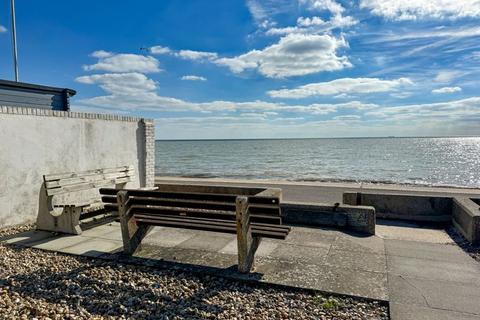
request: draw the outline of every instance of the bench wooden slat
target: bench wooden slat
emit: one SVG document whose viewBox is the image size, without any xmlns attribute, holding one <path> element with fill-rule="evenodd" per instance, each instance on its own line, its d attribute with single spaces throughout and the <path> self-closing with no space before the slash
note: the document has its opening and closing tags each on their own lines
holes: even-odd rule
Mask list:
<svg viewBox="0 0 480 320">
<path fill-rule="evenodd" d="M 209 223 L 221 226 L 232 226 L 236 227 L 236 221 L 228 221 L 220 219 L 201 218 L 195 217 L 186 217 L 180 216 L 175 217 L 153 216 L 148 214 L 136 213 L 134 215 L 135 219 L 159 219 L 173 221 L 189 221 L 203 223 Z M 288 233 L 291 228 L 280 225 L 276 226 L 258 223 L 251 223 L 251 226 L 257 230 L 261 230 L 274 232 L 281 233 Z"/>
<path fill-rule="evenodd" d="M 134 171 L 132 170 L 130 171 L 116 172 L 114 173 L 98 174 L 79 177 L 62 179 L 46 181 L 45 186 L 47 189 L 60 187 L 64 187 L 83 183 L 88 182 L 95 182 L 105 180 L 117 179 L 121 178 L 134 177 Z"/>
<path fill-rule="evenodd" d="M 133 164 L 128 166 L 122 166 L 114 168 L 97 169 L 80 172 L 73 172 L 54 174 L 50 174 L 44 175 L 44 180 L 47 181 L 62 179 L 79 177 L 97 174 L 102 173 L 112 173 L 117 172 L 134 170 Z"/>
<path fill-rule="evenodd" d="M 56 195 L 64 193 L 79 191 L 91 189 L 113 184 L 119 184 L 126 183 L 132 181 L 132 177 L 125 177 L 119 178 L 109 180 L 93 182 L 89 182 L 63 187 L 47 189 L 47 195 L 50 196 Z"/>
<path fill-rule="evenodd" d="M 190 211 L 182 210 L 185 208 L 180 208 L 170 209 L 158 207 L 153 207 L 134 205 L 128 211 L 129 213 L 136 214 L 138 213 L 147 214 L 154 216 L 181 216 L 183 212 L 184 216 L 195 217 L 199 217 L 217 219 L 221 219 L 233 221 L 235 220 L 236 213 L 228 211 L 204 211 L 188 210 Z M 255 222 L 276 225 L 281 225 L 281 217 L 268 215 L 254 214 L 256 215 L 251 215 L 251 220 Z M 118 207 L 114 207 L 116 212 Z"/>
<path fill-rule="evenodd" d="M 179 199 L 191 200 L 214 201 L 235 203 L 237 195 L 225 194 L 199 193 L 166 192 L 160 191 L 152 191 L 136 190 L 126 189 L 129 193 L 130 197 L 162 198 L 165 199 L 174 199 L 181 200 Z M 279 197 L 261 196 L 249 196 L 249 201 L 250 205 L 264 204 L 279 205 Z M 116 195 L 119 189 L 109 188 L 101 188 L 99 192 L 103 195 Z"/>
<path fill-rule="evenodd" d="M 225 207 L 224 211 L 228 207 L 231 211 L 235 211 L 235 204 L 228 202 L 207 201 L 199 200 L 179 199 L 163 198 L 159 198 L 137 197 L 133 196 L 129 199 L 134 199 L 133 203 L 142 204 L 168 205 L 172 206 L 185 207 L 208 208 L 215 208 Z M 279 205 L 263 204 L 256 204 L 254 203 L 249 206 L 252 212 L 260 212 L 266 213 L 268 212 L 275 215 L 279 215 Z M 116 196 L 105 195 L 101 197 L 103 202 L 107 203 L 116 204 L 117 200 Z"/>
<path fill-rule="evenodd" d="M 161 226 L 175 227 L 187 229 L 209 231 L 236 234 L 236 223 L 227 223 L 223 222 L 215 223 L 209 219 L 202 221 L 197 221 L 190 218 L 186 218 L 144 217 L 135 215 L 135 219 L 137 223 L 145 223 L 150 225 Z M 252 235 L 259 237 L 264 237 L 278 239 L 286 239 L 287 233 L 282 230 L 276 231 L 259 229 L 252 223 Z"/>
</svg>

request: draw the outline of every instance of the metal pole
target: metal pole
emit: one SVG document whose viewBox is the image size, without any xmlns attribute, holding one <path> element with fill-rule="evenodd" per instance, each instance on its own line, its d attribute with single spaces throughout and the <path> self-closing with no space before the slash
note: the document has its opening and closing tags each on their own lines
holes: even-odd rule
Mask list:
<svg viewBox="0 0 480 320">
<path fill-rule="evenodd" d="M 17 51 L 16 36 L 16 32 L 15 11 L 15 5 L 14 0 L 11 0 L 11 9 L 12 33 L 12 37 L 13 55 L 14 65 L 15 81 L 17 82 L 19 81 L 18 70 Z"/>
</svg>

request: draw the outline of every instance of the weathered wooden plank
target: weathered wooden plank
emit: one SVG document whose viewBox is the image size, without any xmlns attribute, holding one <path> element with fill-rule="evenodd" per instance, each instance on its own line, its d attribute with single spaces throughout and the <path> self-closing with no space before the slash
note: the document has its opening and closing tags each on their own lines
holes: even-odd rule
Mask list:
<svg viewBox="0 0 480 320">
<path fill-rule="evenodd" d="M 132 255 L 140 245 L 142 240 L 148 233 L 151 229 L 151 225 L 138 225 L 135 220 L 133 216 L 129 214 L 129 210 L 128 191 L 120 191 L 117 195 L 117 201 L 119 216 L 121 224 L 122 239 L 123 241 L 124 253 L 128 255 Z"/>
<path fill-rule="evenodd" d="M 235 221 L 235 212 L 225 211 L 203 210 L 185 210 L 182 208 L 164 208 L 158 207 L 144 206 L 132 205 L 130 209 L 132 213 L 137 214 L 143 214 L 153 216 L 179 216 L 194 217 L 216 219 L 221 219 L 227 221 Z M 257 223 L 262 223 L 272 225 L 281 225 L 281 218 L 277 216 L 261 215 L 251 215 L 250 218 L 251 221 Z"/>
<path fill-rule="evenodd" d="M 44 175 L 44 180 L 47 181 L 62 179 L 78 177 L 97 174 L 102 173 L 109 173 L 134 170 L 133 164 L 128 166 L 123 166 L 112 168 L 102 168 L 91 170 L 75 172 L 60 173 L 52 174 L 48 174 Z"/>
<path fill-rule="evenodd" d="M 237 240 L 238 262 L 238 271 L 242 273 L 248 273 L 252 269 L 254 260 L 254 255 L 260 243 L 261 238 L 252 235 L 252 230 L 250 226 L 250 218 L 248 210 L 248 204 L 249 198 L 244 196 L 239 196 L 236 200 L 236 218 Z"/>
<path fill-rule="evenodd" d="M 82 176 L 71 178 L 66 178 L 57 180 L 45 181 L 45 185 L 47 189 L 51 188 L 62 187 L 88 182 L 94 182 L 104 180 L 109 180 L 113 179 L 130 177 L 134 176 L 134 171 L 133 170 L 129 171 L 122 171 L 111 173 L 101 173 L 92 175 Z"/>
<path fill-rule="evenodd" d="M 114 179 L 95 182 L 89 182 L 70 186 L 48 189 L 46 190 L 48 196 L 51 196 L 71 192 L 86 190 L 95 188 L 99 188 L 103 186 L 110 185 L 115 184 L 113 185 L 125 183 L 132 181 L 132 177 L 127 177 L 125 178 Z"/>
</svg>

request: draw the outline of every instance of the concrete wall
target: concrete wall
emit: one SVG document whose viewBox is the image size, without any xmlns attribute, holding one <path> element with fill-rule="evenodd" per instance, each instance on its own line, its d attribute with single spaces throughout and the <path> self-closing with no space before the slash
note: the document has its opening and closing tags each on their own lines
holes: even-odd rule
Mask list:
<svg viewBox="0 0 480 320">
<path fill-rule="evenodd" d="M 310 203 L 286 201 L 281 203 L 283 222 L 287 224 L 297 224 L 311 226 L 327 226 L 374 235 L 376 219 L 375 210 L 373 207 L 365 206 L 353 206 L 341 204 L 337 206 L 328 204 L 318 203 Z"/>
<path fill-rule="evenodd" d="M 154 176 L 154 128 L 153 121 L 132 117 L 46 110 L 21 107 L 0 107 L 0 227 L 33 221 L 37 218 L 43 180 L 41 175 L 48 174 L 106 168 L 127 165 L 134 165 L 136 176 L 135 182 L 130 183 L 126 187 L 153 186 Z"/>
</svg>

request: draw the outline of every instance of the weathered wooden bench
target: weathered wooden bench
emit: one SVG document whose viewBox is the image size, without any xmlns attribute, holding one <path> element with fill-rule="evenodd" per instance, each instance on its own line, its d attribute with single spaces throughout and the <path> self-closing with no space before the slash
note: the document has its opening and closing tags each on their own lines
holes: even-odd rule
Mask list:
<svg viewBox="0 0 480 320">
<path fill-rule="evenodd" d="M 129 182 L 134 180 L 135 175 L 133 166 L 124 166 L 112 168 L 104 168 L 86 171 L 43 175 L 43 186 L 46 198 L 42 198 L 37 219 L 37 229 L 70 234 L 82 234 L 82 229 L 99 222 L 112 220 L 112 213 L 104 210 L 104 206 L 98 191 L 99 187 L 112 186 L 118 188 L 122 188 Z"/>
<path fill-rule="evenodd" d="M 100 189 L 105 206 L 113 210 L 118 210 L 120 219 L 123 243 L 124 253 L 131 255 L 138 249 L 142 240 L 153 226 L 161 226 L 226 233 L 237 234 L 238 262 L 238 271 L 245 273 L 251 270 L 254 260 L 254 255 L 262 238 L 285 239 L 290 231 L 290 227 L 282 225 L 280 206 L 281 194 L 281 189 L 253 189 L 225 187 L 177 186 L 159 185 L 159 189 L 155 191 L 123 190 L 104 188 Z"/>
</svg>

